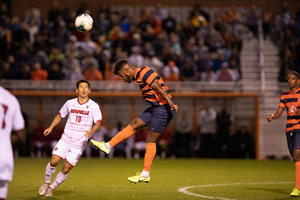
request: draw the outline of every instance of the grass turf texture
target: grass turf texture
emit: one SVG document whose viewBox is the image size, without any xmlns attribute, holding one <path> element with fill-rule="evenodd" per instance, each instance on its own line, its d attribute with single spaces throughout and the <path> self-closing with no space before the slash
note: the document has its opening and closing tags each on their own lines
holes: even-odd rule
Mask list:
<svg viewBox="0 0 300 200">
<path fill-rule="evenodd" d="M 190 200 L 195 199 L 210 199 L 184 194 L 178 191 L 179 188 L 191 186 L 239 183 L 246 183 L 246 184 L 203 187 L 195 187 L 187 191 L 197 194 L 206 196 L 233 199 L 263 200 L 270 199 L 294 199 L 288 195 L 294 187 L 294 165 L 292 161 L 272 161 L 238 160 L 196 159 L 154 160 L 151 171 L 151 181 L 147 184 L 140 183 L 134 184 L 127 181 L 127 177 L 133 175 L 138 171 L 142 171 L 143 163 L 142 159 L 137 160 L 115 159 L 101 159 L 93 158 L 91 159 L 81 158 L 75 167 L 71 170 L 67 180 L 54 190 L 52 199 L 70 199 L 74 200 L 101 199 L 115 199 L 128 200 L 137 199 L 152 200 L 157 199 L 161 200 L 166 199 L 186 199 Z M 8 199 L 16 200 L 19 199 L 45 199 L 45 196 L 39 196 L 38 191 L 44 180 L 45 167 L 51 158 L 36 159 L 26 158 L 15 159 L 15 167 L 13 181 L 8 184 Z M 51 184 L 56 176 L 61 169 L 63 162 L 61 161 L 57 167 L 55 173 L 52 177 Z M 266 182 L 274 182 L 274 184 L 247 184 L 248 183 L 264 183 Z M 276 182 L 287 182 L 282 185 Z"/>
</svg>

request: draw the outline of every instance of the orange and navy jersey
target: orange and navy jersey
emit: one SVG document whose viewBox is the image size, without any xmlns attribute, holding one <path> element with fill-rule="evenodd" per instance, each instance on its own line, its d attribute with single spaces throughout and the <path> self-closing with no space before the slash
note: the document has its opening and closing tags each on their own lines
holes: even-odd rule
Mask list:
<svg viewBox="0 0 300 200">
<path fill-rule="evenodd" d="M 287 133 L 294 131 L 300 131 L 300 116 L 297 116 L 296 111 L 298 109 L 300 109 L 300 88 L 293 92 L 293 93 L 289 91 L 283 92 L 281 96 L 280 101 L 279 107 L 286 109 L 287 113 L 287 117 L 286 130 Z"/>
<path fill-rule="evenodd" d="M 151 105 L 163 105 L 168 104 L 166 100 L 157 92 L 151 87 L 152 83 L 156 80 L 158 80 L 158 81 L 161 86 L 166 92 L 171 100 L 173 101 L 170 93 L 167 86 L 165 84 L 159 75 L 149 67 L 144 67 L 140 68 L 136 68 L 135 71 L 135 79 L 137 83 L 138 83 L 144 99 Z"/>
</svg>

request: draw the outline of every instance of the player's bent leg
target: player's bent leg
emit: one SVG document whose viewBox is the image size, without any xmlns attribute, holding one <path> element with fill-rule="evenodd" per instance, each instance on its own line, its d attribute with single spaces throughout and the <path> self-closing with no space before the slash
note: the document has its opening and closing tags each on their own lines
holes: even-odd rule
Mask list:
<svg viewBox="0 0 300 200">
<path fill-rule="evenodd" d="M 68 174 L 69 172 L 74 166 L 69 163 L 70 162 L 65 162 L 65 163 L 62 169 L 62 173 L 64 174 Z"/>
<path fill-rule="evenodd" d="M 9 182 L 5 181 L 0 180 L 0 199 L 6 199 L 7 197 L 8 187 L 8 183 Z"/>
<path fill-rule="evenodd" d="M 50 161 L 50 166 L 52 167 L 56 167 L 59 162 L 61 162 L 59 161 L 63 159 L 62 158 L 54 154 L 53 153 Z"/>
</svg>

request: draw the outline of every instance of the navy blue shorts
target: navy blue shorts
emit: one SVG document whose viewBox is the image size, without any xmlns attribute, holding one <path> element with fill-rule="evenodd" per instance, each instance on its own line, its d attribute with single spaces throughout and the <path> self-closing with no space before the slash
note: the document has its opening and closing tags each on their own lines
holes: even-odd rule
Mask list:
<svg viewBox="0 0 300 200">
<path fill-rule="evenodd" d="M 294 149 L 300 149 L 300 132 L 294 132 L 290 133 L 286 133 L 287 142 L 289 151 L 292 156 L 293 150 Z"/>
<path fill-rule="evenodd" d="M 142 121 L 148 125 L 148 130 L 162 134 L 164 131 L 169 122 L 172 120 L 175 115 L 176 111 L 175 109 L 171 111 L 170 108 L 171 107 L 167 104 L 165 105 L 152 106 L 146 109 L 139 117 Z"/>
</svg>

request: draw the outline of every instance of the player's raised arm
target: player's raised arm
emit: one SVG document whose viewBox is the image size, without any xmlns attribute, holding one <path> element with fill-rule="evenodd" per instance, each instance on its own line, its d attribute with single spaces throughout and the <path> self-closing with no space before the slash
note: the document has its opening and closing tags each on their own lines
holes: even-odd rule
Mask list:
<svg viewBox="0 0 300 200">
<path fill-rule="evenodd" d="M 50 134 L 52 130 L 61 120 L 62 119 L 60 115 L 58 114 L 53 120 L 50 126 L 46 129 L 45 130 L 43 134 L 46 136 Z"/>
<path fill-rule="evenodd" d="M 282 114 L 284 110 L 282 107 L 278 107 L 277 111 L 275 111 L 277 112 L 271 115 L 268 115 L 267 120 L 269 122 L 270 122 L 275 119 L 279 118 Z"/>
<path fill-rule="evenodd" d="M 162 88 L 158 81 L 159 80 L 155 80 L 151 85 L 152 88 L 156 91 L 167 101 L 170 106 L 171 110 L 174 110 L 175 109 L 177 113 L 178 109 L 178 105 L 174 104 L 170 98 L 169 97 L 165 90 Z"/>
</svg>

